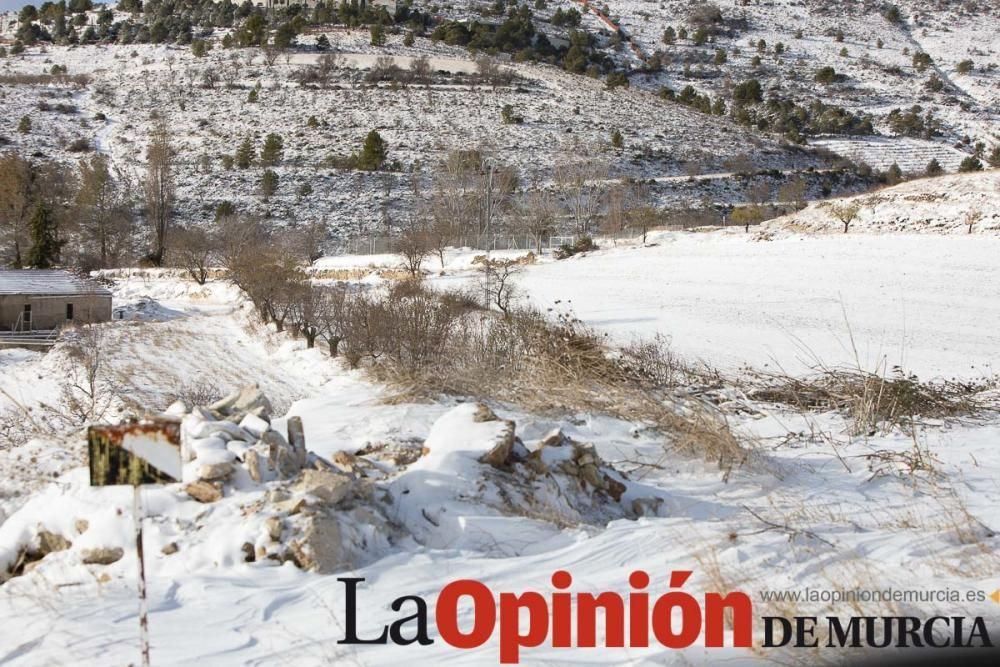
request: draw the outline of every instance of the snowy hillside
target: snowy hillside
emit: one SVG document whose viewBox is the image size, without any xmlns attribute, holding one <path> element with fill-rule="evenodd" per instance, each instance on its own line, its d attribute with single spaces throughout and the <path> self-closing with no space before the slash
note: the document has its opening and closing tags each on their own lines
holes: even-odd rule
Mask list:
<svg viewBox="0 0 1000 667">
<path fill-rule="evenodd" d="M 1000 229 L 1000 171 L 994 170 L 976 174 L 961 174 L 921 179 L 882 189 L 870 194 L 811 204 L 801 211 L 765 223 L 766 229 L 827 233 L 843 231 L 843 221 L 837 218 L 837 210 L 857 208 L 856 217 L 849 224 L 849 231 L 860 233 L 928 233 L 996 235 Z"/>
</svg>

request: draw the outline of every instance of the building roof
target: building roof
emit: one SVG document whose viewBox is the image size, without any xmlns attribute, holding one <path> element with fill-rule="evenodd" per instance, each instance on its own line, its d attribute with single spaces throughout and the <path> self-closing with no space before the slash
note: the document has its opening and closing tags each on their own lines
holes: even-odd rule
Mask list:
<svg viewBox="0 0 1000 667">
<path fill-rule="evenodd" d="M 78 295 L 95 295 L 110 296 L 111 292 L 95 281 L 88 278 L 83 278 L 62 270 L 20 269 L 18 270 L 0 270 L 0 295 L 65 295 L 69 296 Z"/>
</svg>

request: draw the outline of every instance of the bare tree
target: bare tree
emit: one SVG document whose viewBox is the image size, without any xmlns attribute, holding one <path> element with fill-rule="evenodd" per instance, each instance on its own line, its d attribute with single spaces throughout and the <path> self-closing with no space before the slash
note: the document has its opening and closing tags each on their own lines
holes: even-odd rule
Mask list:
<svg viewBox="0 0 1000 667">
<path fill-rule="evenodd" d="M 843 233 L 848 233 L 850 225 L 856 218 L 860 210 L 860 205 L 856 203 L 841 205 L 835 205 L 831 207 L 831 212 L 833 216 L 843 224 Z"/>
<path fill-rule="evenodd" d="M 409 70 L 413 83 L 426 85 L 430 83 L 431 73 L 431 68 L 429 58 L 424 54 L 413 59 L 410 64 Z"/>
<path fill-rule="evenodd" d="M 509 313 L 513 302 L 517 295 L 518 290 L 513 278 L 520 272 L 521 266 L 512 260 L 496 260 L 486 259 L 482 262 L 480 285 L 487 297 L 487 307 L 489 308 L 495 305 L 505 315 Z"/>
<path fill-rule="evenodd" d="M 331 358 L 337 356 L 340 343 L 348 334 L 349 328 L 348 315 L 349 301 L 346 289 L 342 286 L 314 288 L 314 313 L 319 333 L 327 342 Z"/>
<path fill-rule="evenodd" d="M 968 234 L 972 234 L 974 225 L 983 217 L 982 211 L 978 209 L 972 209 L 966 213 L 964 220 L 968 228 Z"/>
<path fill-rule="evenodd" d="M 191 226 L 176 230 L 174 239 L 169 253 L 174 263 L 184 268 L 188 275 L 200 285 L 205 285 L 209 276 L 209 270 L 217 258 L 217 246 L 216 239 L 210 231 L 198 226 Z"/>
<path fill-rule="evenodd" d="M 169 128 L 164 121 L 157 121 L 152 130 L 147 148 L 147 167 L 144 185 L 147 221 L 151 228 L 153 239 L 153 248 L 148 258 L 157 266 L 162 264 L 166 252 L 168 232 L 171 221 L 175 190 L 173 171 L 174 154 L 170 142 Z"/>
<path fill-rule="evenodd" d="M 265 65 L 269 68 L 273 67 L 277 61 L 281 53 L 281 50 L 274 46 L 269 44 L 263 48 L 263 58 Z"/>
<path fill-rule="evenodd" d="M 68 337 L 67 352 L 73 364 L 67 373 L 61 388 L 62 416 L 69 426 L 104 420 L 115 400 L 119 397 L 121 386 L 107 364 L 110 347 L 105 337 L 105 329 L 98 325 L 84 325 L 76 328 Z"/>
<path fill-rule="evenodd" d="M 555 181 L 565 201 L 571 218 L 578 232 L 584 234 L 590 233 L 594 221 L 601 209 L 605 194 L 605 181 L 608 175 L 608 167 L 602 160 L 592 157 L 593 152 L 576 146 L 559 154 L 555 167 Z"/>
<path fill-rule="evenodd" d="M 556 224 L 558 206 L 554 197 L 549 191 L 542 189 L 533 189 L 522 198 L 519 206 L 517 219 L 519 229 L 534 238 L 536 247 L 536 254 L 541 254 L 543 239 L 554 231 Z"/>
<path fill-rule="evenodd" d="M 79 162 L 79 188 L 76 195 L 76 212 L 86 244 L 95 246 L 95 263 L 98 268 L 106 268 L 118 263 L 126 253 L 131 235 L 132 213 L 130 186 L 123 171 L 113 175 L 107 156 L 96 154 L 88 160 Z"/>
<path fill-rule="evenodd" d="M 407 269 L 413 278 L 419 277 L 421 266 L 430 253 L 430 246 L 428 234 L 422 228 L 411 226 L 400 237 L 397 243 L 397 249 L 403 257 Z"/>
</svg>

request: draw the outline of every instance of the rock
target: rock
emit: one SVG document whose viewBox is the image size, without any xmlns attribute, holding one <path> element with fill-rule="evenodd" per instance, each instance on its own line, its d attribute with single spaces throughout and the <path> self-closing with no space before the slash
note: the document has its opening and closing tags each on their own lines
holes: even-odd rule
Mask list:
<svg viewBox="0 0 1000 667">
<path fill-rule="evenodd" d="M 290 545 L 291 555 L 296 565 L 302 569 L 322 574 L 327 574 L 352 568 L 350 559 L 343 546 L 340 525 L 336 518 L 320 515 L 315 515 L 308 518 L 303 529 L 302 537 Z"/>
<path fill-rule="evenodd" d="M 547 433 L 539 442 L 538 448 L 556 446 L 561 446 L 567 439 L 559 427 Z"/>
<path fill-rule="evenodd" d="M 264 523 L 264 525 L 270 539 L 276 542 L 280 541 L 283 528 L 281 517 L 272 516 L 267 518 Z"/>
<path fill-rule="evenodd" d="M 41 558 L 50 553 L 66 550 L 72 546 L 72 542 L 61 535 L 43 529 L 38 532 L 39 548 L 38 553 Z"/>
<path fill-rule="evenodd" d="M 78 534 L 82 534 L 86 532 L 89 527 L 89 522 L 85 519 L 75 519 L 74 526 Z"/>
<path fill-rule="evenodd" d="M 260 461 L 258 453 L 255 450 L 251 449 L 244 454 L 244 460 L 249 475 L 252 480 L 258 483 L 262 481 L 262 476 L 260 468 Z"/>
<path fill-rule="evenodd" d="M 476 405 L 476 410 L 473 416 L 473 421 L 477 423 L 493 421 L 497 421 L 498 417 L 487 405 L 480 403 Z"/>
<path fill-rule="evenodd" d="M 504 430 L 499 437 L 496 445 L 480 457 L 479 462 L 485 464 L 490 465 L 495 468 L 508 468 L 511 461 L 516 440 L 515 435 L 515 422 L 507 419 L 504 423 Z"/>
<path fill-rule="evenodd" d="M 303 498 L 292 500 L 286 500 L 275 504 L 275 507 L 278 511 L 286 513 L 290 515 L 295 515 L 300 513 L 306 508 L 307 504 L 306 500 Z"/>
<path fill-rule="evenodd" d="M 169 405 L 163 414 L 176 417 L 182 417 L 187 414 L 188 410 L 187 406 L 182 401 L 178 400 Z"/>
<path fill-rule="evenodd" d="M 306 469 L 301 472 L 292 489 L 295 493 L 313 496 L 325 503 L 335 504 L 346 497 L 352 490 L 352 478 L 346 475 L 325 470 Z"/>
<path fill-rule="evenodd" d="M 217 480 L 227 478 L 234 470 L 232 463 L 221 462 L 202 465 L 199 467 L 198 476 L 200 480 Z"/>
<path fill-rule="evenodd" d="M 123 548 L 118 547 L 102 547 L 100 548 L 86 549 L 82 551 L 81 556 L 82 562 L 85 564 L 108 565 L 116 562 L 122 558 L 124 554 Z"/>
<path fill-rule="evenodd" d="M 238 391 L 230 394 L 224 398 L 209 406 L 209 410 L 228 415 L 235 413 L 254 413 L 258 415 L 269 415 L 273 409 L 269 401 L 256 385 L 245 387 Z"/>
<path fill-rule="evenodd" d="M 253 544 L 249 542 L 245 542 L 242 546 L 241 549 L 244 555 L 244 562 L 249 562 L 251 563 L 256 561 L 256 552 L 255 548 Z"/>
<path fill-rule="evenodd" d="M 280 433 L 269 429 L 261 438 L 261 442 L 267 444 L 269 453 L 268 462 L 271 469 L 276 472 L 280 479 L 291 479 L 301 470 L 305 462 L 305 453 L 304 449 L 300 452 L 291 446 Z"/>
<path fill-rule="evenodd" d="M 604 491 L 617 502 L 620 502 L 623 495 L 627 489 L 626 485 L 605 474 L 604 477 L 606 485 Z"/>
<path fill-rule="evenodd" d="M 270 427 L 269 423 L 263 419 L 252 414 L 248 414 L 240 421 L 239 426 L 246 431 L 255 437 L 260 438 Z"/>
<path fill-rule="evenodd" d="M 190 496 L 196 500 L 203 503 L 210 503 L 218 501 L 222 498 L 222 491 L 220 487 L 208 481 L 200 480 L 185 486 L 185 492 Z"/>
<path fill-rule="evenodd" d="M 634 515 L 638 517 L 653 516 L 659 516 L 659 511 L 663 502 L 663 498 L 637 498 L 632 501 L 632 510 Z"/>
<path fill-rule="evenodd" d="M 106 573 L 102 573 L 97 579 L 98 583 L 103 584 L 107 583 L 111 581 L 111 577 L 110 575 Z"/>
<path fill-rule="evenodd" d="M 161 552 L 164 555 L 171 555 L 176 553 L 179 551 L 179 547 L 176 542 L 170 542 L 162 547 Z"/>
<path fill-rule="evenodd" d="M 344 451 L 336 451 L 331 460 L 332 464 L 338 469 L 346 473 L 354 473 L 357 462 L 357 457 L 354 455 Z"/>
</svg>

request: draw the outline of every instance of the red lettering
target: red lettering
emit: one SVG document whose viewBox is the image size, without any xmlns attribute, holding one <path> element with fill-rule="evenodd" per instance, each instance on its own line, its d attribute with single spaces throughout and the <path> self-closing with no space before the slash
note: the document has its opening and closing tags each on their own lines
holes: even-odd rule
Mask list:
<svg viewBox="0 0 1000 667">
<path fill-rule="evenodd" d="M 515 664 L 519 662 L 519 648 L 524 647 L 534 647 L 543 643 L 548 635 L 548 607 L 545 597 L 539 593 L 527 592 L 519 596 L 512 593 L 500 593 L 500 664 Z M 528 610 L 528 630 L 526 634 L 520 634 L 520 609 Z"/>
<path fill-rule="evenodd" d="M 440 592 L 436 606 L 436 622 L 440 636 L 446 643 L 457 648 L 468 649 L 475 648 L 485 643 L 492 636 L 496 621 L 496 608 L 493 596 L 489 588 L 481 582 L 474 580 L 457 580 L 446 585 Z M 464 596 L 471 597 L 473 602 L 473 628 L 467 633 L 462 632 L 458 624 L 458 602 Z"/>
</svg>

